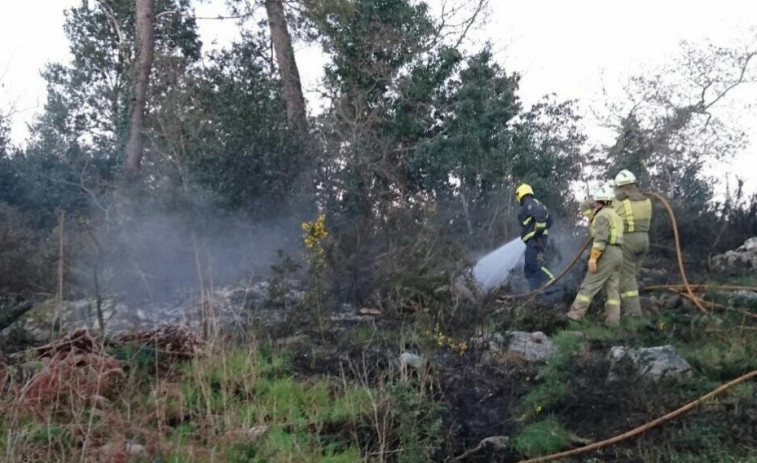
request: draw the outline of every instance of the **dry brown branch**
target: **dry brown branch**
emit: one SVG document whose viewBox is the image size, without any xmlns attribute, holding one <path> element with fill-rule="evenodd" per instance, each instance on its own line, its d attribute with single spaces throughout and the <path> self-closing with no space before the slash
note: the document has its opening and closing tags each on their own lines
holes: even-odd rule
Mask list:
<svg viewBox="0 0 757 463">
<path fill-rule="evenodd" d="M 162 353 L 178 358 L 192 358 L 206 354 L 206 345 L 196 334 L 184 327 L 173 325 L 165 325 L 147 332 L 125 335 L 121 336 L 115 340 L 118 343 L 141 343 L 149 345 Z"/>
</svg>

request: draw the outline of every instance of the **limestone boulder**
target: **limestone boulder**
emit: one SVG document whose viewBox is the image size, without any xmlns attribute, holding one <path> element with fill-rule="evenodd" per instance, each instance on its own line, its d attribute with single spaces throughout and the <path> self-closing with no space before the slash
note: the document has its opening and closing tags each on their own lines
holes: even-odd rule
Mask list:
<svg viewBox="0 0 757 463">
<path fill-rule="evenodd" d="M 539 332 L 508 331 L 504 333 L 495 333 L 489 336 L 477 337 L 472 340 L 473 345 L 484 353 L 484 359 L 500 362 L 506 362 L 514 360 L 518 360 L 529 363 L 544 363 L 559 350 L 544 332 Z"/>
<path fill-rule="evenodd" d="M 630 365 L 638 376 L 653 382 L 658 382 L 664 378 L 687 376 L 691 374 L 692 369 L 690 364 L 684 359 L 678 355 L 673 346 L 665 345 L 661 346 L 642 348 L 631 348 L 623 346 L 614 346 L 609 350 L 610 369 L 608 380 L 613 381 L 620 380 L 622 376 L 621 371 L 624 365 Z"/>
<path fill-rule="evenodd" d="M 262 281 L 246 288 L 224 287 L 201 295 L 189 296 L 169 301 L 151 302 L 135 305 L 128 305 L 117 300 L 89 298 L 59 303 L 54 299 L 39 302 L 21 318 L 0 333 L 7 337 L 14 333 L 23 332 L 26 339 L 42 343 L 59 334 L 85 330 L 98 333 L 103 322 L 107 336 L 118 336 L 138 331 L 148 331 L 163 325 L 176 325 L 185 327 L 199 333 L 203 326 L 213 326 L 225 331 L 236 329 L 254 324 L 268 326 L 281 322 L 285 317 L 285 309 L 273 308 L 268 304 L 270 284 Z M 304 302 L 304 292 L 294 289 L 290 289 L 279 296 L 291 307 Z"/>
<path fill-rule="evenodd" d="M 714 256 L 711 261 L 713 270 L 721 272 L 738 273 L 757 269 L 757 237 L 751 237 L 744 244 L 735 250 L 731 250 L 719 255 Z"/>
</svg>

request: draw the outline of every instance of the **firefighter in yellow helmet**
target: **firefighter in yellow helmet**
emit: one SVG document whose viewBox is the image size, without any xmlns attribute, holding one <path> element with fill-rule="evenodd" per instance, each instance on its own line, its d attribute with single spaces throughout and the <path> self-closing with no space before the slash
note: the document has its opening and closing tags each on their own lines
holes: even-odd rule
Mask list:
<svg viewBox="0 0 757 463">
<path fill-rule="evenodd" d="M 532 291 L 539 288 L 555 277 L 546 265 L 544 256 L 550 227 L 553 222 L 548 210 L 543 204 L 534 197 L 533 189 L 527 184 L 521 184 L 516 189 L 515 193 L 516 199 L 522 207 L 517 219 L 521 226 L 521 239 L 526 245 L 524 273 Z"/>
<path fill-rule="evenodd" d="M 648 232 L 652 216 L 652 204 L 650 199 L 638 190 L 634 174 L 627 170 L 622 170 L 615 178 L 615 199 L 613 203 L 613 208 L 623 221 L 623 243 L 622 248 L 623 258 L 619 286 L 621 302 L 621 310 L 625 316 L 642 316 L 637 279 L 644 255 L 648 252 L 649 246 Z"/>
<path fill-rule="evenodd" d="M 569 311 L 565 316 L 575 321 L 581 320 L 587 311 L 593 298 L 600 290 L 604 289 L 606 294 L 605 311 L 605 324 L 612 326 L 618 325 L 620 318 L 619 281 L 622 259 L 623 226 L 620 218 L 611 206 L 615 194 L 611 186 L 603 185 L 592 196 L 593 204 L 589 215 L 591 219 L 590 229 L 593 240 L 590 257 L 588 263 L 588 272 Z"/>
</svg>

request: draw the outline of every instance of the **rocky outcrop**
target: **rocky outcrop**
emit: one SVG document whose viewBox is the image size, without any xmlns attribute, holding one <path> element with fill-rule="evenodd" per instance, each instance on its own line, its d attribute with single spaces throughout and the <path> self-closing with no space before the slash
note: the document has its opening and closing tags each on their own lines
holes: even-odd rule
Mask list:
<svg viewBox="0 0 757 463">
<path fill-rule="evenodd" d="M 37 304 L 11 326 L 0 332 L 5 338 L 20 332 L 24 341 L 43 342 L 59 335 L 82 330 L 100 333 L 100 312 L 106 335 L 113 338 L 130 333 L 150 331 L 165 325 L 174 325 L 187 328 L 196 333 L 218 333 L 227 334 L 244 333 L 251 325 L 265 329 L 283 326 L 297 310 L 308 315 L 308 309 L 305 305 L 305 291 L 299 290 L 296 282 L 278 283 L 274 286 L 265 280 L 245 288 L 228 287 L 171 301 L 130 305 L 111 299 L 99 300 L 92 298 L 64 302 L 59 306 L 54 298 Z M 358 325 L 373 324 L 381 315 L 379 311 L 360 311 L 351 305 L 345 304 L 334 308 L 328 315 L 332 329 L 344 329 Z"/>
<path fill-rule="evenodd" d="M 729 299 L 729 303 L 734 306 L 739 305 L 748 305 L 757 303 L 757 292 L 753 291 L 743 290 L 739 290 L 731 293 Z"/>
<path fill-rule="evenodd" d="M 479 337 L 472 340 L 474 346 L 484 352 L 484 360 L 505 363 L 512 361 L 535 362 L 545 362 L 559 350 L 543 332 L 536 332 L 508 331 L 503 334 L 497 333 L 490 336 Z"/>
<path fill-rule="evenodd" d="M 713 270 L 721 272 L 731 272 L 742 273 L 746 271 L 757 269 L 757 237 L 751 237 L 743 245 L 738 248 L 719 255 L 714 256 L 711 261 Z"/>
<path fill-rule="evenodd" d="M 620 371 L 624 365 L 632 367 L 639 376 L 653 382 L 658 382 L 664 378 L 691 375 L 691 367 L 689 363 L 677 354 L 672 345 L 644 348 L 631 348 L 623 346 L 612 347 L 609 352 L 610 368 L 608 380 L 613 381 L 625 377 Z"/>
<path fill-rule="evenodd" d="M 21 330 L 29 340 L 43 342 L 60 333 L 68 333 L 80 330 L 100 332 L 100 311 L 107 336 L 116 336 L 137 331 L 148 331 L 163 325 L 177 325 L 187 327 L 199 333 L 204 326 L 224 330 L 244 327 L 257 322 L 272 324 L 283 321 L 289 307 L 294 307 L 304 301 L 304 292 L 290 288 L 276 293 L 279 307 L 272 307 L 269 282 L 263 281 L 247 288 L 221 288 L 208 293 L 169 302 L 149 303 L 132 306 L 110 299 L 99 300 L 92 298 L 63 302 L 60 306 L 52 299 L 41 302 L 1 333 L 6 336 L 13 330 Z"/>
</svg>

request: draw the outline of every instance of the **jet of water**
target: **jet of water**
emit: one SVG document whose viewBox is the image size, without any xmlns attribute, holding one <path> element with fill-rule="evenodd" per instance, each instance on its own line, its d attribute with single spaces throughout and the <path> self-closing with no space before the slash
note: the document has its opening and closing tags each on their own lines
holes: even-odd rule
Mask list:
<svg viewBox="0 0 757 463">
<path fill-rule="evenodd" d="M 488 291 L 494 288 L 498 287 L 506 281 L 510 272 L 519 262 L 525 250 L 526 246 L 520 238 L 516 238 L 497 249 L 484 256 L 478 260 L 473 270 L 473 276 L 483 290 Z"/>
</svg>

